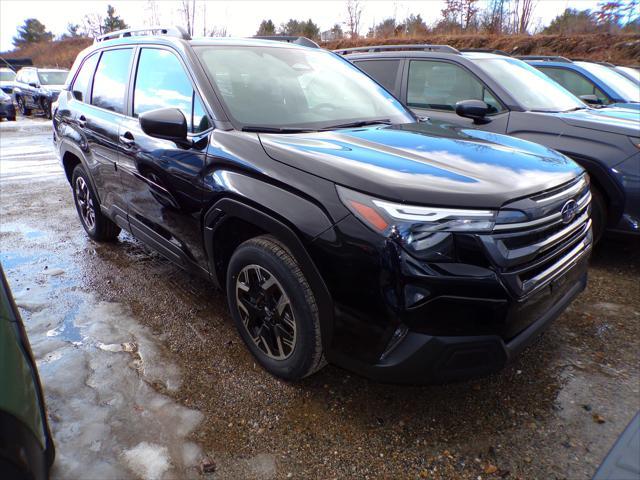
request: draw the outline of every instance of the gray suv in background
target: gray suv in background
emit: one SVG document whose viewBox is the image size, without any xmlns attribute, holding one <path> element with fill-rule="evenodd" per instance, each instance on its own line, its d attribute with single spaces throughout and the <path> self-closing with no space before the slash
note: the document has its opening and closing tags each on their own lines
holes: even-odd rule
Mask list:
<svg viewBox="0 0 640 480">
<path fill-rule="evenodd" d="M 526 63 L 508 56 L 482 52 L 462 52 L 445 45 L 403 45 L 352 48 L 336 51 L 374 78 L 417 114 L 487 131 L 487 139 L 491 138 L 491 132 L 511 135 L 550 147 L 574 159 L 588 171 L 592 180 L 594 237 L 599 238 L 605 230 L 640 234 L 640 112 L 611 108 L 599 110 L 591 108 L 554 81 Z"/>
</svg>

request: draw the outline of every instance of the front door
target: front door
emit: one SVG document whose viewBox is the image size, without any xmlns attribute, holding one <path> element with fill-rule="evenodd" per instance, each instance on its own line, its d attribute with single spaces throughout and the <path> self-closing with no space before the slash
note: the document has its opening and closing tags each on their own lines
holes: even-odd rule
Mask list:
<svg viewBox="0 0 640 480">
<path fill-rule="evenodd" d="M 203 269 L 208 268 L 202 239 L 201 218 L 203 207 L 202 173 L 205 166 L 206 146 L 211 124 L 182 62 L 171 49 L 144 47 L 139 50 L 135 80 L 132 91 L 131 114 L 121 125 L 119 135 L 122 148 L 120 163 L 123 186 L 128 206 L 129 224 L 133 234 L 162 252 L 174 261 L 186 267 L 198 266 Z M 179 145 L 172 141 L 150 137 L 141 130 L 138 117 L 141 113 L 160 108 L 179 108 L 187 118 L 190 145 Z"/>
<path fill-rule="evenodd" d="M 505 133 L 508 124 L 509 112 L 495 97 L 488 87 L 463 66 L 448 61 L 436 60 L 409 60 L 407 80 L 406 105 L 419 115 L 499 133 Z M 491 109 L 487 117 L 488 123 L 481 125 L 475 125 L 471 119 L 461 117 L 455 113 L 455 107 L 457 102 L 471 99 L 484 101 Z"/>
</svg>

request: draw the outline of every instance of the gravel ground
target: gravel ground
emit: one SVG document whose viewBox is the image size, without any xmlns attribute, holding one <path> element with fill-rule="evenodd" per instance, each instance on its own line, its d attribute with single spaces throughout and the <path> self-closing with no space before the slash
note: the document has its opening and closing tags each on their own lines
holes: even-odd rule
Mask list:
<svg viewBox="0 0 640 480">
<path fill-rule="evenodd" d="M 376 384 L 331 366 L 300 383 L 290 384 L 274 379 L 256 365 L 237 334 L 227 312 L 225 299 L 206 282 L 189 276 L 123 232 L 117 244 L 103 246 L 87 239 L 76 217 L 69 186 L 50 152 L 50 135 L 39 126 L 9 131 L 0 124 L 0 259 L 19 302 L 40 367 L 58 452 L 54 478 L 83 478 L 82 470 L 74 470 L 69 458 L 89 450 L 104 466 L 103 477 L 158 478 L 182 477 L 229 478 L 574 478 L 590 478 L 614 441 L 640 407 L 640 367 L 638 357 L 640 338 L 640 244 L 629 240 L 605 238 L 593 256 L 588 288 L 542 337 L 503 372 L 483 379 L 443 386 L 413 387 Z M 64 402 L 74 402 L 88 388 L 98 395 L 96 405 L 111 409 L 102 423 L 112 430 L 70 442 L 69 433 L 85 430 L 83 420 L 74 418 Z M 61 359 L 67 358 L 70 344 L 87 356 L 91 378 L 75 389 L 62 382 L 51 354 L 54 339 Z M 105 397 L 124 388 L 148 388 L 143 398 L 118 403 Z M 55 330 L 42 328 L 42 311 L 61 322 Z M 95 445 L 109 436 L 120 440 L 107 448 Z M 169 415 L 153 407 L 160 402 L 171 407 Z M 181 414 L 190 425 L 177 434 Z M 109 335 L 96 327 L 105 324 L 115 325 Z M 101 369 L 95 363 L 112 362 L 113 368 Z M 114 355 L 102 361 L 103 346 Z"/>
</svg>

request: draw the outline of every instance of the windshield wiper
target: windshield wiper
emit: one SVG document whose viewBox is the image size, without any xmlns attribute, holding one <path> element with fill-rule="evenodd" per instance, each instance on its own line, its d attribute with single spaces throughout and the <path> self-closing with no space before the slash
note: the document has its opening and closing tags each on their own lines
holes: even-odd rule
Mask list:
<svg viewBox="0 0 640 480">
<path fill-rule="evenodd" d="M 241 130 L 246 132 L 269 133 L 280 133 L 284 134 L 291 133 L 306 133 L 315 131 L 316 130 L 298 128 L 280 127 L 276 127 L 252 125 L 248 125 L 241 128 Z"/>
<path fill-rule="evenodd" d="M 321 129 L 324 130 L 332 130 L 345 128 L 360 127 L 379 124 L 389 125 L 393 124 L 390 119 L 377 119 L 373 120 L 369 120 L 357 121 L 341 124 L 335 125 Z"/>
</svg>

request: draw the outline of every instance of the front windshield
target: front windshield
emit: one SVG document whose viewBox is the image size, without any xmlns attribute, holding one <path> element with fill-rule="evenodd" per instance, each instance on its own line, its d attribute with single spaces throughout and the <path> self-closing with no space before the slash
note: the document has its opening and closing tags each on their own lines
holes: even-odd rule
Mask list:
<svg viewBox="0 0 640 480">
<path fill-rule="evenodd" d="M 348 123 L 382 121 L 396 124 L 416 121 L 413 116 L 391 95 L 355 67 L 331 53 L 321 50 L 264 46 L 210 46 L 197 48 L 198 55 L 216 86 L 228 115 L 244 127 L 257 126 L 272 128 L 321 129 Z"/>
<path fill-rule="evenodd" d="M 62 71 L 53 71 L 49 72 L 43 71 L 39 71 L 38 75 L 41 85 L 64 85 L 68 74 L 68 72 Z"/>
<path fill-rule="evenodd" d="M 519 105 L 528 110 L 550 112 L 566 111 L 585 108 L 585 104 L 571 93 L 546 75 L 523 61 L 511 58 L 485 58 L 473 58 L 477 65 L 489 75 L 517 101 Z"/>
<path fill-rule="evenodd" d="M 12 81 L 14 80 L 16 75 L 14 72 L 10 71 L 0 71 L 0 81 Z"/>
<path fill-rule="evenodd" d="M 606 66 L 589 62 L 574 62 L 578 65 L 583 68 L 602 81 L 613 90 L 623 99 L 630 102 L 640 102 L 640 90 L 637 85 L 614 70 Z"/>
</svg>

